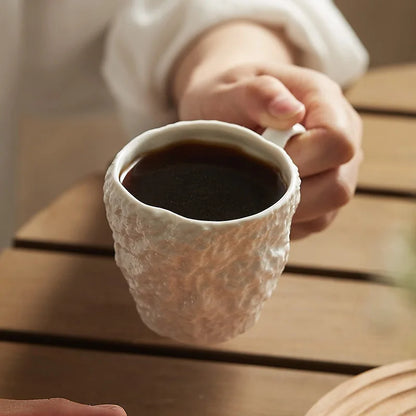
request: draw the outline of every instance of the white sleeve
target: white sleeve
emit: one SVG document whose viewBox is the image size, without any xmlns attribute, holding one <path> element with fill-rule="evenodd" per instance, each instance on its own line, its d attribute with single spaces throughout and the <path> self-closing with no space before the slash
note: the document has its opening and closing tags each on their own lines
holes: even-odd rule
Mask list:
<svg viewBox="0 0 416 416">
<path fill-rule="evenodd" d="M 122 118 L 129 134 L 134 135 L 144 130 L 174 121 L 176 115 L 167 98 L 167 81 L 172 64 L 184 48 L 201 33 L 214 25 L 230 19 L 247 18 L 284 28 L 289 38 L 302 52 L 300 65 L 321 71 L 343 86 L 362 75 L 368 65 L 368 54 L 353 31 L 331 0 L 133 0 L 116 18 L 108 36 L 103 67 L 104 77 L 119 107 Z"/>
</svg>

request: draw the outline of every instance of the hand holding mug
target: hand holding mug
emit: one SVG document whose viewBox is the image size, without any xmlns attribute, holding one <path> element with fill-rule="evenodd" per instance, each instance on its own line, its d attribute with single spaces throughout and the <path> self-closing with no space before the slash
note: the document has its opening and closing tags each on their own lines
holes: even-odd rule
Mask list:
<svg viewBox="0 0 416 416">
<path fill-rule="evenodd" d="M 266 128 L 287 129 L 297 123 L 303 123 L 307 132 L 294 136 L 284 148 L 298 168 L 302 181 L 300 205 L 293 219 L 291 239 L 301 238 L 328 227 L 341 207 L 350 201 L 354 193 L 357 181 L 359 165 L 362 159 L 361 138 L 362 132 L 361 119 L 345 98 L 339 86 L 326 76 L 318 72 L 290 64 L 272 64 L 270 60 L 266 63 L 261 61 L 254 64 L 240 64 L 222 72 L 198 69 L 193 73 L 187 86 L 178 99 L 179 117 L 184 120 L 201 119 L 216 119 L 245 126 L 260 133 Z"/>
</svg>

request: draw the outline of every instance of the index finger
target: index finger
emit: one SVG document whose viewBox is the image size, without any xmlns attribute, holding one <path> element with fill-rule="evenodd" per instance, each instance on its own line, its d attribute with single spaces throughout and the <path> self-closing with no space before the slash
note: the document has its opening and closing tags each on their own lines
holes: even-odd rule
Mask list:
<svg viewBox="0 0 416 416">
<path fill-rule="evenodd" d="M 285 147 L 287 151 L 299 169 L 301 176 L 310 176 L 341 165 L 350 160 L 357 152 L 361 144 L 361 123 L 359 118 L 352 107 L 345 98 L 339 86 L 325 76 L 313 70 L 293 66 L 280 68 L 277 75 L 297 99 L 305 105 L 306 113 L 302 122 L 307 131 L 292 138 Z"/>
</svg>

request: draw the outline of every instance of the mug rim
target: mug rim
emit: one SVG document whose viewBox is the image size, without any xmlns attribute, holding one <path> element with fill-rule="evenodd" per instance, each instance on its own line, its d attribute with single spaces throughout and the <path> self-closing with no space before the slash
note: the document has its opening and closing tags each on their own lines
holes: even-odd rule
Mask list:
<svg viewBox="0 0 416 416">
<path fill-rule="evenodd" d="M 243 126 L 232 123 L 215 120 L 191 120 L 189 121 L 178 121 L 159 127 L 148 130 L 132 138 L 116 155 L 108 169 L 106 177 L 107 182 L 108 173 L 118 188 L 129 201 L 151 210 L 178 218 L 184 221 L 201 225 L 211 225 L 230 224 L 253 220 L 266 216 L 271 212 L 287 204 L 293 195 L 299 187 L 300 181 L 299 175 L 297 167 L 283 148 L 273 143 L 257 133 Z M 275 153 L 279 153 L 280 160 L 284 162 L 286 166 L 285 173 L 289 172 L 289 181 L 285 194 L 273 204 L 263 210 L 251 215 L 228 220 L 205 220 L 190 218 L 174 212 L 165 208 L 154 206 L 143 202 L 135 197 L 123 186 L 121 178 L 124 169 L 127 170 L 140 153 L 139 150 L 140 145 L 149 140 L 154 136 L 165 135 L 174 130 L 191 128 L 191 127 L 213 131 L 216 126 L 217 132 L 226 131 L 232 134 L 243 134 L 251 140 L 257 140 L 260 146 L 267 148 Z M 241 147 L 244 151 L 248 146 L 242 145 Z M 131 163 L 124 163 L 128 157 Z M 278 168 L 283 171 L 280 161 Z M 226 143 L 219 140 L 218 143 Z"/>
</svg>

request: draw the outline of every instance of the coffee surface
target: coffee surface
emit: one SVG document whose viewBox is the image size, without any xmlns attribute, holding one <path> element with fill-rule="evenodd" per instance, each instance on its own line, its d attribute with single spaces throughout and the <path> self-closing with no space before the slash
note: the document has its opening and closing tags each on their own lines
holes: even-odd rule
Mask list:
<svg viewBox="0 0 416 416">
<path fill-rule="evenodd" d="M 282 197 L 287 189 L 279 171 L 271 165 L 246 153 L 233 145 L 209 144 L 192 140 L 187 140 L 141 155 L 124 177 L 122 184 L 135 198 L 149 205 L 164 208 L 188 218 L 213 221 L 222 221 L 240 218 L 258 213 L 271 206 Z"/>
</svg>

